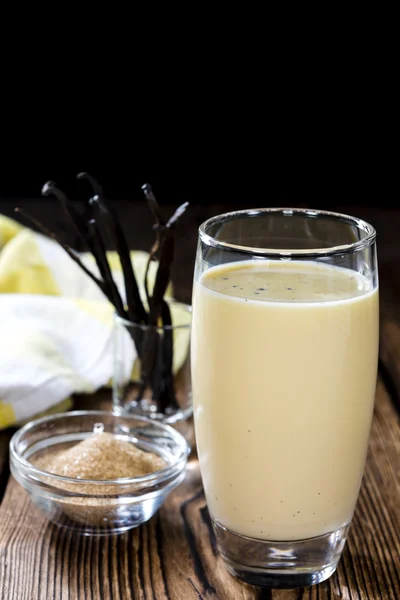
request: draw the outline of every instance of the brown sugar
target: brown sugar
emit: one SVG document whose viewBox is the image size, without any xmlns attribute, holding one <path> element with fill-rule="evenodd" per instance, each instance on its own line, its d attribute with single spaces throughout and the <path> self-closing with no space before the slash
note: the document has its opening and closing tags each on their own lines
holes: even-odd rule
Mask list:
<svg viewBox="0 0 400 600">
<path fill-rule="evenodd" d="M 166 464 L 159 456 L 153 453 L 143 451 L 133 444 L 117 438 L 111 434 L 103 432 L 92 435 L 83 441 L 66 450 L 51 456 L 47 456 L 45 460 L 36 465 L 53 474 L 72 478 L 94 480 L 106 480 L 142 476 L 164 468 Z"/>
<path fill-rule="evenodd" d="M 125 508 L 131 506 L 135 511 L 137 493 L 134 482 L 123 485 L 123 490 L 116 484 L 107 481 L 120 478 L 129 478 L 146 475 L 166 467 L 167 463 L 157 454 L 141 450 L 132 443 L 117 438 L 108 432 L 95 433 L 86 439 L 65 450 L 48 452 L 32 461 L 36 467 L 49 473 L 66 477 L 85 480 L 81 483 L 49 479 L 50 485 L 77 494 L 56 500 L 64 516 L 85 526 L 99 527 L 103 528 L 121 519 L 121 506 L 119 499 L 122 493 L 125 499 Z M 89 480 L 104 481 L 100 488 Z"/>
</svg>

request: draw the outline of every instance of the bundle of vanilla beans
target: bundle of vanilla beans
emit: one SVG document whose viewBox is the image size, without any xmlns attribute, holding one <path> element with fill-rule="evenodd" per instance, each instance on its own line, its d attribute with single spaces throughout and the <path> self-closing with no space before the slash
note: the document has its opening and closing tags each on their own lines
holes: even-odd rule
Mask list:
<svg viewBox="0 0 400 600">
<path fill-rule="evenodd" d="M 78 208 L 77 203 L 73 202 L 50 180 L 43 186 L 42 194 L 46 196 L 52 195 L 56 197 L 79 238 L 92 254 L 96 262 L 100 277 L 91 272 L 82 262 L 78 253 L 62 241 L 39 221 L 19 208 L 15 209 L 46 235 L 54 239 L 96 284 L 112 304 L 119 316 L 131 323 L 148 327 L 126 327 L 133 338 L 141 365 L 141 376 L 139 392 L 135 399 L 138 403 L 147 389 L 151 388 L 152 398 L 159 412 L 164 412 L 169 408 L 177 408 L 172 369 L 173 363 L 173 334 L 170 308 L 164 297 L 171 278 L 171 266 L 174 260 L 175 242 L 175 227 L 189 203 L 179 206 L 170 219 L 166 221 L 149 184 L 142 185 L 142 190 L 155 219 L 154 229 L 156 238 L 149 254 L 144 283 L 148 308 L 142 302 L 130 255 L 129 247 L 115 209 L 111 202 L 108 202 L 100 185 L 90 174 L 84 172 L 77 175 L 78 179 L 85 180 L 90 184 L 92 192 L 88 201 Z M 118 253 L 123 274 L 126 296 L 125 304 L 113 279 L 106 252 L 107 240 L 111 240 Z M 155 259 L 159 261 L 154 284 L 151 294 L 148 282 L 149 264 Z"/>
</svg>

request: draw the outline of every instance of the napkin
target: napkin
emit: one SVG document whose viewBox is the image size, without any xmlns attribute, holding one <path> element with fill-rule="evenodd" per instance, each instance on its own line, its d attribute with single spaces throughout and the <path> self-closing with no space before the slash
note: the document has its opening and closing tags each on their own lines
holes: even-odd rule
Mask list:
<svg viewBox="0 0 400 600">
<path fill-rule="evenodd" d="M 95 284 L 55 241 L 0 215 L 0 429 L 26 421 L 39 414 L 63 410 L 71 405 L 70 397 L 75 393 L 90 393 L 111 382 L 113 374 L 113 354 L 114 308 Z M 145 303 L 144 276 L 149 253 L 141 251 L 131 251 L 131 257 L 141 296 Z M 187 311 L 173 300 L 173 288 L 170 284 L 165 297 L 170 304 L 173 324 L 185 324 L 188 319 Z M 123 276 L 118 256 L 115 252 L 108 252 L 108 257 L 114 279 L 124 301 L 125 295 Z M 130 369 L 136 358 L 136 351 L 126 331 L 125 369 Z M 98 269 L 90 252 L 79 255 L 85 265 L 98 275 Z M 151 262 L 149 274 L 150 291 L 154 283 L 158 262 Z M 189 344 L 187 336 L 177 344 Z M 181 348 L 182 352 L 177 354 L 177 359 L 187 351 Z"/>
</svg>

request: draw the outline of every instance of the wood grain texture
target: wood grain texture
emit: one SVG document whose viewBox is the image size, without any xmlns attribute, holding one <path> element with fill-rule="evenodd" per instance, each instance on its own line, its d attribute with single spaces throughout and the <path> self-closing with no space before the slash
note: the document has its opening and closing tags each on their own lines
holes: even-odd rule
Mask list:
<svg viewBox="0 0 400 600">
<path fill-rule="evenodd" d="M 400 596 L 400 423 L 383 383 L 379 380 L 369 454 L 363 483 L 349 538 L 337 571 L 327 582 L 306 589 L 292 590 L 262 590 L 240 583 L 228 574 L 217 551 L 203 492 L 197 460 L 190 461 L 186 479 L 172 494 L 157 515 L 142 527 L 117 537 L 96 539 L 76 536 L 49 524 L 31 503 L 27 495 L 14 480 L 10 479 L 0 512 L 0 600 L 215 600 L 326 600 L 337 599 L 362 600 L 398 600 Z"/>
</svg>

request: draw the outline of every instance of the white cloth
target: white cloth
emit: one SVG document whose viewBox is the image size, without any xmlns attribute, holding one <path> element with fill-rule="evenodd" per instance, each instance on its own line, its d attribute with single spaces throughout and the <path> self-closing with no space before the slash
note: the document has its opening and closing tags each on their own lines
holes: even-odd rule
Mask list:
<svg viewBox="0 0 400 600">
<path fill-rule="evenodd" d="M 16 423 L 28 419 L 33 415 L 47 410 L 77 392 L 92 392 L 108 383 L 112 376 L 113 366 L 112 340 L 113 324 L 112 311 L 107 303 L 101 302 L 94 308 L 93 303 L 85 309 L 85 303 L 62 297 L 38 295 L 4 294 L 0 297 L 0 317 L 2 322 L 0 333 L 0 398 L 3 405 L 11 406 Z M 125 354 L 126 360 L 132 364 L 134 347 L 131 343 L 126 346 L 131 355 Z"/>
</svg>

